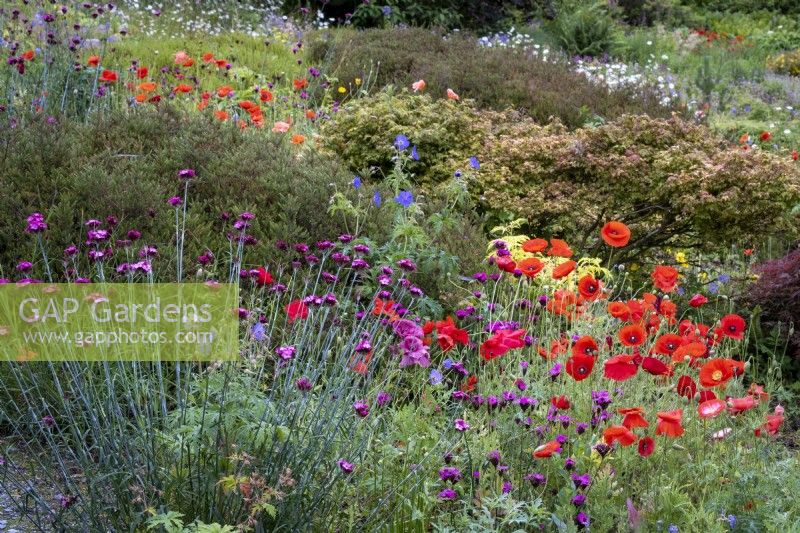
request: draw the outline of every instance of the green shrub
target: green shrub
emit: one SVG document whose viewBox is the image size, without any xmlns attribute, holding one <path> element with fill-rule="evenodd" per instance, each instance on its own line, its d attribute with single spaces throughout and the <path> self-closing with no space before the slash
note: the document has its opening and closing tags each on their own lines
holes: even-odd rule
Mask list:
<svg viewBox="0 0 800 533">
<path fill-rule="evenodd" d="M 599 246 L 597 235 L 601 224 L 610 219 L 622 220 L 631 226 L 633 237 L 630 244 L 616 260 L 623 261 L 654 247 L 672 245 L 707 249 L 733 242 L 759 242 L 771 231 L 797 232 L 797 222 L 787 213 L 800 197 L 800 170 L 789 159 L 758 151 L 742 151 L 727 144 L 702 127 L 677 119 L 663 120 L 644 117 L 627 116 L 598 127 L 581 129 L 571 133 L 558 123 L 542 128 L 529 123 L 517 123 L 500 130 L 487 144 L 480 181 L 474 185 L 486 208 L 498 217 L 504 213 L 527 218 L 533 230 L 539 234 L 561 234 L 583 249 Z"/>
<path fill-rule="evenodd" d="M 800 49 L 782 53 L 768 58 L 767 63 L 768 67 L 778 73 L 783 74 L 787 74 L 793 76 L 800 76 Z"/>
<path fill-rule="evenodd" d="M 396 152 L 393 146 L 394 138 L 400 134 L 407 135 L 411 143 L 417 146 L 419 161 L 409 161 L 406 169 L 413 174 L 415 183 L 429 187 L 453 176 L 456 165 L 467 166 L 469 157 L 475 154 L 490 128 L 487 115 L 482 115 L 467 102 L 455 102 L 451 100 L 389 89 L 370 97 L 351 101 L 328 122 L 323 124 L 321 134 L 324 146 L 344 159 L 354 171 L 365 171 L 376 177 L 390 173 Z"/>
<path fill-rule="evenodd" d="M 165 108 L 158 112 L 139 112 L 129 116 L 117 115 L 81 126 L 69 121 L 53 124 L 43 120 L 28 127 L 2 133 L 0 140 L 4 155 L 0 162 L 4 195 L 0 201 L 0 209 L 5 215 L 0 223 L 0 261 L 4 264 L 31 258 L 32 244 L 29 248 L 19 241 L 25 218 L 33 211 L 48 213 L 48 239 L 58 246 L 82 240 L 82 222 L 90 218 L 118 217 L 121 230 L 138 229 L 150 245 L 162 245 L 174 240 L 174 215 L 166 200 L 182 191 L 176 172 L 182 168 L 195 168 L 199 176 L 191 182 L 188 215 L 187 252 L 192 258 L 207 249 L 225 249 L 223 214 L 259 209 L 254 230 L 270 238 L 280 237 L 290 240 L 314 240 L 344 226 L 330 219 L 324 208 L 310 209 L 309 206 L 326 206 L 332 192 L 331 185 L 345 186 L 353 177 L 337 159 L 321 156 L 309 147 L 301 151 L 282 138 L 246 131 L 202 117 L 190 118 Z M 268 256 L 273 248 L 267 241 L 255 245 L 254 256 Z M 60 248 L 49 251 L 59 257 Z"/>
<path fill-rule="evenodd" d="M 472 36 L 455 34 L 446 38 L 424 29 L 397 28 L 387 30 L 370 30 L 358 32 L 350 30 L 324 31 L 310 36 L 307 43 L 311 61 L 327 61 L 326 72 L 346 83 L 358 78 L 374 79 L 371 88 L 377 90 L 388 85 L 406 87 L 422 78 L 428 83 L 426 91 L 436 97 L 443 97 L 448 87 L 465 99 L 473 99 L 478 107 L 502 110 L 511 108 L 523 111 L 538 121 L 545 122 L 553 116 L 571 128 L 583 124 L 588 116 L 598 115 L 610 120 L 625 113 L 635 113 L 666 117 L 671 111 L 658 104 L 658 95 L 646 90 L 609 91 L 605 88 L 591 83 L 582 75 L 571 71 L 561 64 L 535 58 L 521 51 L 481 48 Z"/>
</svg>

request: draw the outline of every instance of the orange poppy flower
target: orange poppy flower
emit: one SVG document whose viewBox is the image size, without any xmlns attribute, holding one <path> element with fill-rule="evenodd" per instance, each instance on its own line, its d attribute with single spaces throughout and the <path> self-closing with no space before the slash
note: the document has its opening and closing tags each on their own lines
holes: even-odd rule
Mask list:
<svg viewBox="0 0 800 533">
<path fill-rule="evenodd" d="M 624 345 L 632 347 L 641 345 L 645 340 L 647 335 L 645 329 L 640 325 L 634 324 L 625 326 L 620 330 L 618 336 L 620 340 Z"/>
<path fill-rule="evenodd" d="M 259 93 L 259 98 L 261 102 L 268 102 L 272 101 L 273 97 L 273 94 L 267 89 L 261 89 Z"/>
<path fill-rule="evenodd" d="M 538 458 L 549 458 L 554 454 L 561 451 L 561 444 L 557 441 L 553 440 L 546 443 L 536 448 L 533 452 L 533 457 Z"/>
<path fill-rule="evenodd" d="M 293 81 L 293 85 L 294 89 L 299 90 L 306 88 L 308 85 L 308 80 L 305 78 L 302 78 L 298 79 L 294 79 Z"/>
<path fill-rule="evenodd" d="M 637 427 L 648 427 L 649 424 L 643 416 L 643 409 L 639 406 L 634 408 L 621 408 L 617 409 L 618 413 L 624 416 L 622 424 L 625 427 L 631 430 Z"/>
<path fill-rule="evenodd" d="M 100 56 L 94 55 L 93 55 L 88 58 L 87 63 L 88 66 L 96 67 L 99 65 L 100 61 Z"/>
<path fill-rule="evenodd" d="M 522 247 L 525 252 L 532 253 L 539 253 L 544 252 L 548 245 L 548 243 L 545 239 L 537 238 L 527 240 L 523 243 Z"/>
<path fill-rule="evenodd" d="M 603 435 L 604 440 L 607 445 L 612 445 L 615 441 L 619 442 L 623 446 L 629 446 L 633 444 L 637 441 L 636 435 L 628 428 L 623 425 L 614 425 L 605 429 Z"/>
<path fill-rule="evenodd" d="M 726 409 L 726 405 L 724 401 L 715 398 L 703 402 L 699 404 L 697 410 L 700 417 L 704 419 L 714 418 L 724 411 Z"/>
<path fill-rule="evenodd" d="M 682 414 L 682 409 L 679 409 L 667 412 L 657 412 L 658 422 L 656 430 L 656 435 L 666 435 L 672 437 L 680 437 L 685 431 L 681 424 Z"/>
<path fill-rule="evenodd" d="M 214 57 L 212 53 L 208 52 L 204 54 L 203 53 L 202 58 L 203 62 L 208 63 L 214 61 Z"/>
<path fill-rule="evenodd" d="M 291 138 L 291 140 L 292 144 L 296 144 L 297 145 L 301 144 L 306 141 L 305 140 L 305 136 L 300 134 L 294 134 Z"/>
<path fill-rule="evenodd" d="M 254 102 L 244 100 L 246 101 L 241 101 L 238 103 L 239 107 L 247 111 L 257 106 Z"/>
<path fill-rule="evenodd" d="M 214 112 L 215 117 L 220 120 L 223 121 L 227 120 L 229 118 L 229 114 L 227 112 L 220 110 L 218 110 Z"/>
<path fill-rule="evenodd" d="M 305 115 L 308 120 L 315 120 L 317 117 L 316 111 L 309 109 L 307 111 L 306 109 Z"/>
<path fill-rule="evenodd" d="M 29 50 L 20 55 L 24 60 L 29 61 L 35 58 L 35 53 L 33 50 Z"/>
<path fill-rule="evenodd" d="M 536 258 L 528 258 L 521 261 L 517 264 L 517 268 L 519 268 L 525 276 L 529 278 L 533 278 L 540 273 L 545 266 L 543 262 Z"/>
<path fill-rule="evenodd" d="M 139 90 L 145 92 L 151 92 L 156 89 L 156 84 L 153 82 L 144 82 L 140 84 L 139 83 L 138 88 Z"/>
<path fill-rule="evenodd" d="M 557 280 L 559 279 L 563 279 L 574 271 L 577 265 L 575 261 L 571 260 L 567 260 L 559 265 L 553 270 L 552 274 L 552 278 Z"/>
<path fill-rule="evenodd" d="M 711 388 L 725 385 L 733 376 L 733 371 L 728 359 L 714 358 L 704 364 L 699 373 L 700 384 L 704 387 Z"/>
<path fill-rule="evenodd" d="M 572 257 L 573 253 L 566 241 L 560 239 L 552 238 L 550 240 L 551 249 L 548 251 L 548 255 L 552 256 L 568 258 Z"/>
<path fill-rule="evenodd" d="M 193 66 L 194 62 L 195 61 L 191 58 L 189 58 L 181 65 L 186 68 Z"/>
<path fill-rule="evenodd" d="M 99 78 L 100 81 L 109 83 L 113 83 L 118 80 L 118 76 L 116 72 L 109 70 L 103 70 Z"/>
<path fill-rule="evenodd" d="M 143 103 L 148 97 L 146 93 L 140 93 L 135 96 L 135 100 L 139 103 Z"/>
<path fill-rule="evenodd" d="M 629 243 L 631 236 L 630 230 L 624 223 L 616 221 L 611 221 L 606 223 L 601 230 L 601 237 L 605 243 L 612 247 L 624 247 Z"/>
<path fill-rule="evenodd" d="M 630 316 L 630 310 L 628 306 L 623 302 L 616 301 L 616 302 L 610 302 L 607 309 L 610 315 L 615 318 L 625 321 L 629 320 Z"/>
<path fill-rule="evenodd" d="M 225 97 L 229 95 L 229 94 L 233 92 L 233 89 L 229 86 L 221 86 L 217 91 L 217 95 L 220 97 Z"/>
<path fill-rule="evenodd" d="M 701 342 L 692 342 L 685 345 L 680 346 L 672 353 L 671 358 L 674 363 L 686 362 L 687 356 L 689 365 L 694 365 L 697 359 L 705 356 L 707 352 L 707 346 Z"/>
<path fill-rule="evenodd" d="M 673 267 L 661 265 L 657 265 L 651 275 L 654 285 L 659 289 L 666 293 L 669 293 L 673 291 L 677 285 L 678 279 L 678 271 Z"/>
<path fill-rule="evenodd" d="M 578 290 L 581 295 L 588 300 L 593 300 L 601 295 L 601 283 L 591 275 L 587 274 L 580 279 L 578 283 Z"/>
<path fill-rule="evenodd" d="M 180 84 L 175 87 L 174 92 L 179 93 L 189 93 L 194 88 L 190 85 L 186 84 Z"/>
</svg>

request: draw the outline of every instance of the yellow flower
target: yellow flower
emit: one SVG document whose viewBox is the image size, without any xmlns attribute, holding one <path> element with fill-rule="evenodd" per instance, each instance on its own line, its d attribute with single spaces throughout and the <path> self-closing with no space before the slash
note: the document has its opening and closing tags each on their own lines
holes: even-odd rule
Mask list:
<svg viewBox="0 0 800 533">
<path fill-rule="evenodd" d="M 355 84 L 356 86 L 360 86 L 362 82 L 362 79 L 360 78 L 355 78 Z"/>
<path fill-rule="evenodd" d="M 630 265 L 630 270 L 633 272 L 638 271 L 640 267 L 641 266 L 637 263 L 634 263 Z"/>
<path fill-rule="evenodd" d="M 687 261 L 686 254 L 683 252 L 677 252 L 675 255 L 675 259 L 677 263 L 685 264 Z"/>
<path fill-rule="evenodd" d="M 338 89 L 338 91 L 341 95 L 342 94 L 346 93 L 346 88 L 342 86 L 341 85 Z"/>
<path fill-rule="evenodd" d="M 698 275 L 698 279 L 701 281 L 705 282 L 708 278 L 708 273 L 704 272 L 700 272 Z"/>
</svg>

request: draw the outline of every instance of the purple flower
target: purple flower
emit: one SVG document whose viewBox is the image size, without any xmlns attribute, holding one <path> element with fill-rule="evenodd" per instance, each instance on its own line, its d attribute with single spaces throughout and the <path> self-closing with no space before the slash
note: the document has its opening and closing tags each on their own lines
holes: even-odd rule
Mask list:
<svg viewBox="0 0 800 533">
<path fill-rule="evenodd" d="M 411 320 L 405 319 L 401 319 L 392 323 L 393 332 L 402 338 L 413 337 L 421 338 L 423 335 L 423 330 L 418 324 Z"/>
<path fill-rule="evenodd" d="M 438 494 L 439 498 L 443 500 L 455 500 L 458 496 L 456 492 L 453 489 L 447 488 L 443 490 Z"/>
<path fill-rule="evenodd" d="M 193 178 L 196 177 L 196 173 L 194 169 L 189 168 L 185 168 L 178 171 L 178 177 L 181 179 L 188 180 Z"/>
<path fill-rule="evenodd" d="M 182 201 L 182 199 L 178 196 L 174 196 L 170 198 L 169 198 L 167 202 L 174 207 L 181 205 Z"/>
<path fill-rule="evenodd" d="M 309 379 L 305 377 L 302 377 L 296 381 L 296 385 L 299 390 L 302 391 L 309 391 L 314 387 Z"/>
<path fill-rule="evenodd" d="M 43 231 L 47 229 L 48 227 L 47 223 L 44 221 L 44 217 L 41 213 L 35 212 L 28 216 L 27 221 L 27 226 L 25 231 L 29 233 L 38 233 Z"/>
<path fill-rule="evenodd" d="M 410 142 L 408 137 L 402 134 L 398 134 L 395 139 L 394 144 L 395 148 L 402 151 L 406 149 L 410 146 Z"/>
<path fill-rule="evenodd" d="M 415 161 L 419 161 L 420 158 L 419 157 L 416 144 L 412 147 L 411 154 L 411 159 Z"/>
<path fill-rule="evenodd" d="M 401 191 L 395 198 L 396 202 L 405 208 L 407 208 L 414 202 L 414 198 L 412 193 L 408 191 Z"/>
<path fill-rule="evenodd" d="M 359 401 L 354 402 L 353 407 L 357 415 L 363 418 L 369 415 L 369 409 L 367 404 L 363 401 L 359 400 Z"/>
<path fill-rule="evenodd" d="M 381 391 L 377 394 L 376 401 L 379 407 L 381 407 L 387 403 L 391 400 L 391 395 L 387 392 L 385 391 Z"/>
<path fill-rule="evenodd" d="M 583 512 L 579 512 L 576 516 L 574 520 L 576 525 L 580 528 L 588 528 L 590 521 L 588 516 Z"/>
<path fill-rule="evenodd" d="M 33 264 L 29 261 L 20 261 L 16 266 L 16 270 L 17 270 L 21 272 L 27 272 L 31 270 L 33 266 Z"/>
<path fill-rule="evenodd" d="M 337 462 L 338 466 L 339 466 L 343 473 L 348 474 L 352 473 L 354 469 L 354 465 L 350 463 L 343 459 L 339 459 Z"/>
<path fill-rule="evenodd" d="M 286 361 L 290 360 L 294 358 L 296 351 L 296 347 L 289 345 L 281 346 L 275 349 L 275 353 L 283 360 Z"/>
<path fill-rule="evenodd" d="M 463 432 L 470 428 L 470 425 L 463 419 L 459 419 L 454 420 L 454 428 L 460 432 Z"/>
<path fill-rule="evenodd" d="M 571 503 L 577 507 L 583 506 L 585 504 L 586 500 L 586 495 L 581 493 L 579 493 L 572 497 L 571 502 Z"/>
<path fill-rule="evenodd" d="M 441 480 L 445 482 L 449 481 L 454 483 L 460 480 L 462 476 L 460 469 L 453 467 L 444 467 L 439 470 L 439 476 Z"/>
<path fill-rule="evenodd" d="M 501 457 L 500 451 L 495 449 L 495 450 L 490 451 L 487 455 L 487 460 L 495 466 L 499 464 Z"/>
<path fill-rule="evenodd" d="M 540 473 L 530 473 L 525 476 L 524 479 L 531 482 L 533 485 L 537 486 L 542 485 L 546 483 L 546 478 L 544 474 Z"/>
<path fill-rule="evenodd" d="M 502 488 L 502 492 L 503 494 L 507 494 L 511 492 L 513 488 L 511 481 L 507 480 L 503 482 Z"/>
</svg>

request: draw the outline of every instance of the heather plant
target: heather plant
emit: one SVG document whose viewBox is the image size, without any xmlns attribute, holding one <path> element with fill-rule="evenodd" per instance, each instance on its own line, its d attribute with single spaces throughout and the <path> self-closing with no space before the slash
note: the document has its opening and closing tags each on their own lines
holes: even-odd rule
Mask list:
<svg viewBox="0 0 800 533">
<path fill-rule="evenodd" d="M 671 110 L 662 106 L 656 93 L 646 88 L 611 91 L 564 67 L 565 59 L 538 57 L 523 50 L 494 49 L 482 46 L 469 35 L 453 34 L 444 38 L 439 34 L 418 28 L 397 28 L 356 32 L 346 30 L 320 31 L 306 39 L 310 61 L 323 62 L 329 75 L 345 81 L 365 77 L 366 73 L 376 71 L 374 91 L 386 86 L 407 87 L 421 79 L 425 80 L 428 92 L 435 97 L 444 96 L 448 87 L 462 98 L 474 100 L 477 107 L 504 111 L 509 108 L 525 112 L 541 123 L 555 117 L 571 128 L 585 123 L 586 115 L 597 115 L 610 119 L 625 113 L 640 113 L 664 117 L 669 116 Z"/>
<path fill-rule="evenodd" d="M 636 239 L 614 261 L 625 262 L 650 249 L 666 246 L 712 250 L 727 243 L 755 244 L 771 231 L 782 229 L 791 234 L 797 228 L 795 217 L 790 212 L 800 193 L 797 168 L 790 159 L 755 150 L 737 149 L 720 140 L 705 128 L 677 119 L 663 120 L 629 116 L 594 128 L 584 128 L 572 134 L 558 124 L 542 127 L 527 123 L 515 124 L 499 130 L 487 147 L 480 175 L 471 185 L 487 210 L 500 216 L 506 213 L 527 219 L 536 234 L 550 232 L 570 238 L 580 250 L 601 250 L 595 232 L 605 218 L 612 216 L 638 229 Z"/>
</svg>

